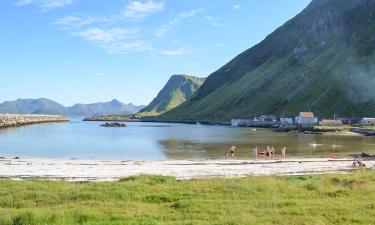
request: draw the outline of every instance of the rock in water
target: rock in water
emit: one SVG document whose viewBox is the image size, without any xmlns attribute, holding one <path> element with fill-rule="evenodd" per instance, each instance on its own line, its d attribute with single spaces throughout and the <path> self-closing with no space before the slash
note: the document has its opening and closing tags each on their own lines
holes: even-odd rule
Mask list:
<svg viewBox="0 0 375 225">
<path fill-rule="evenodd" d="M 126 127 L 126 124 L 122 123 L 104 123 L 106 124 L 102 124 L 99 126 L 108 127 Z"/>
</svg>

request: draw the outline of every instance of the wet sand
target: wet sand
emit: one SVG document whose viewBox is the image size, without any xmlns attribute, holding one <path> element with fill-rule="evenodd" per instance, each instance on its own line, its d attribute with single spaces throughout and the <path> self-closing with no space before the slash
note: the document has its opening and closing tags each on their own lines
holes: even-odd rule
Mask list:
<svg viewBox="0 0 375 225">
<path fill-rule="evenodd" d="M 342 159 L 313 158 L 278 160 L 215 160 L 176 160 L 154 161 L 132 161 L 110 160 L 76 160 L 54 159 L 39 159 L 35 158 L 25 159 L 18 159 L 2 158 L 0 161 L 0 178 L 25 179 L 32 178 L 58 180 L 77 181 L 115 181 L 123 177 L 135 175 L 145 174 L 169 176 L 173 176 L 179 179 L 193 179 L 223 177 L 236 177 L 280 175 L 299 175 L 329 173 L 345 173 L 355 169 L 351 167 L 353 160 L 352 158 Z M 375 159 L 364 161 L 368 168 L 373 168 L 375 164 Z"/>
</svg>

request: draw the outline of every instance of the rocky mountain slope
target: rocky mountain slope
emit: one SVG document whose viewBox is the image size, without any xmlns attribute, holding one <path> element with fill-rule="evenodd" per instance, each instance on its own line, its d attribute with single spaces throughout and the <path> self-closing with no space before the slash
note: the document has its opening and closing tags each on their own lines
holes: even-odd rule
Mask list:
<svg viewBox="0 0 375 225">
<path fill-rule="evenodd" d="M 200 78 L 192 76 L 186 75 L 173 75 L 168 81 L 164 87 L 152 101 L 151 103 L 140 111 L 141 114 L 149 116 L 152 115 L 158 115 L 168 111 L 178 106 L 187 100 L 189 100 L 200 86 L 204 83 L 204 78 Z"/>
<path fill-rule="evenodd" d="M 162 120 L 197 121 L 227 121 L 233 118 L 240 118 L 269 113 L 294 116 L 300 111 L 313 110 L 319 117 L 332 117 L 334 113 L 341 116 L 375 116 L 375 0 L 313 0 L 305 10 L 266 37 L 263 41 L 239 55 L 214 73 L 210 75 L 194 97 L 177 108 L 166 113 L 158 118 Z"/>
</svg>

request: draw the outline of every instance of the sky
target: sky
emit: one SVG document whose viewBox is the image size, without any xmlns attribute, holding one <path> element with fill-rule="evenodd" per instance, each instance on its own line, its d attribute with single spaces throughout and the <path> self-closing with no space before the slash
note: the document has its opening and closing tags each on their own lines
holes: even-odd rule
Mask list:
<svg viewBox="0 0 375 225">
<path fill-rule="evenodd" d="M 0 5 L 0 84 L 0 102 L 22 98 L 49 98 L 67 106 L 77 103 L 90 103 L 110 100 L 115 98 L 126 103 L 147 104 L 154 98 L 172 74 L 187 74 L 203 77 L 208 76 L 237 55 L 261 41 L 270 33 L 300 12 L 309 4 L 310 0 L 126 0 L 1 0 Z"/>
</svg>

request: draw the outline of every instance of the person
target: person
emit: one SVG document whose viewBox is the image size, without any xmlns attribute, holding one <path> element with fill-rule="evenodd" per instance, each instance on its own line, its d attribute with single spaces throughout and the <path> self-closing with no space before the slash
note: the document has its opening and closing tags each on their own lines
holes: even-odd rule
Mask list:
<svg viewBox="0 0 375 225">
<path fill-rule="evenodd" d="M 268 145 L 266 148 L 265 154 L 268 160 L 269 158 L 270 160 L 271 154 L 271 149 Z"/>
<path fill-rule="evenodd" d="M 271 159 L 273 159 L 275 154 L 275 151 L 274 146 L 271 146 Z"/>
<path fill-rule="evenodd" d="M 252 149 L 253 154 L 255 158 L 256 161 L 258 157 L 257 158 L 258 154 L 258 148 L 256 145 L 255 148 Z"/>
<path fill-rule="evenodd" d="M 285 159 L 286 157 L 286 149 L 287 149 L 285 145 L 281 150 L 282 159 Z"/>
<path fill-rule="evenodd" d="M 364 164 L 361 159 L 356 158 L 354 161 L 352 166 L 354 167 L 365 168 L 366 168 L 365 162 Z"/>
<path fill-rule="evenodd" d="M 227 157 L 229 157 L 229 153 L 233 159 L 234 157 L 234 156 L 236 148 L 234 145 L 231 145 L 227 153 Z"/>
<path fill-rule="evenodd" d="M 365 162 L 364 164 L 361 159 L 358 159 L 357 161 L 359 169 L 360 168 L 366 168 Z"/>
</svg>

